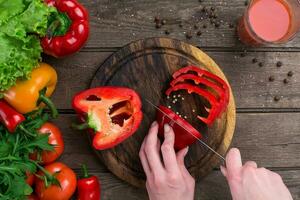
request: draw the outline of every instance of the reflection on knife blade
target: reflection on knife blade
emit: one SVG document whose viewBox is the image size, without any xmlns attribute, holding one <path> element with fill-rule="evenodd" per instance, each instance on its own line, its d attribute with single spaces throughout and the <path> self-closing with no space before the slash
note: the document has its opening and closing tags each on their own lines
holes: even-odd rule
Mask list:
<svg viewBox="0 0 300 200">
<path fill-rule="evenodd" d="M 149 100 L 144 98 L 148 103 L 156 109 L 163 113 L 166 116 L 175 123 L 182 128 L 191 135 L 195 138 L 203 145 L 207 148 L 214 153 L 224 161 L 225 161 L 225 158 L 217 152 L 211 147 L 208 145 L 203 141 L 198 138 L 190 132 L 184 127 L 180 124 L 174 120 L 167 114 L 154 104 L 150 101 Z"/>
</svg>

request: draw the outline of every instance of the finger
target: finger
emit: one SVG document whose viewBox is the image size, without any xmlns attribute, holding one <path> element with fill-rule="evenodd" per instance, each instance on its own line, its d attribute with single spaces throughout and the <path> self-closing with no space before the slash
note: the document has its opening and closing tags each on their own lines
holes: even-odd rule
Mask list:
<svg viewBox="0 0 300 200">
<path fill-rule="evenodd" d="M 240 171 L 242 167 L 242 162 L 240 152 L 237 148 L 232 148 L 228 153 L 226 157 L 226 161 L 227 177 L 227 179 L 229 175 L 231 177 L 237 175 Z"/>
<path fill-rule="evenodd" d="M 148 161 L 149 166 L 151 170 L 151 172 L 156 173 L 163 173 L 163 167 L 162 163 L 160 159 L 159 151 L 157 149 L 157 143 L 158 139 L 157 135 L 158 131 L 158 126 L 157 122 L 153 122 L 149 130 L 148 134 L 146 138 L 144 149 L 145 155 Z"/>
<path fill-rule="evenodd" d="M 185 166 L 184 159 L 188 152 L 189 148 L 187 147 L 183 149 L 182 148 L 179 152 L 178 151 L 176 156 L 177 158 L 177 162 L 183 176 L 186 177 L 190 177 L 190 173 L 188 171 Z"/>
<path fill-rule="evenodd" d="M 227 171 L 225 167 L 221 165 L 220 168 L 221 172 L 225 178 L 226 176 L 227 178 Z"/>
<path fill-rule="evenodd" d="M 144 140 L 141 147 L 139 154 L 140 159 L 142 164 L 142 166 L 147 177 L 148 179 L 151 175 L 151 170 L 149 166 L 149 164 L 144 151 L 145 141 L 146 140 Z"/>
<path fill-rule="evenodd" d="M 173 173 L 175 174 L 179 172 L 179 168 L 177 162 L 176 154 L 174 149 L 175 135 L 171 127 L 167 124 L 165 124 L 164 127 L 164 141 L 161 147 L 162 155 L 164 163 L 164 165 L 166 169 L 169 173 Z"/>
<path fill-rule="evenodd" d="M 254 167 L 252 168 L 257 168 L 257 163 L 253 161 L 248 161 L 243 165 L 245 166 Z"/>
</svg>

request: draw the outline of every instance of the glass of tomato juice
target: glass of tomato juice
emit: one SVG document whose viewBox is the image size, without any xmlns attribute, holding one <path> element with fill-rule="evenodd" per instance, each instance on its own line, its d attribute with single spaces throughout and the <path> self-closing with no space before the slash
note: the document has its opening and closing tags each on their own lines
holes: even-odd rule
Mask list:
<svg viewBox="0 0 300 200">
<path fill-rule="evenodd" d="M 238 34 L 242 42 L 249 45 L 254 46 L 259 46 L 271 44 L 277 44 L 284 43 L 292 39 L 300 29 L 300 0 L 251 0 L 251 1 L 243 16 L 240 20 L 238 27 Z"/>
</svg>

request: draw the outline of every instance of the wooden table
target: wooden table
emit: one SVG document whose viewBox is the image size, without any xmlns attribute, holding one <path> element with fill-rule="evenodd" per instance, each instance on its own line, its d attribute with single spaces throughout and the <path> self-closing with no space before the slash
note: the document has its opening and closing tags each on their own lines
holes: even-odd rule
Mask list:
<svg viewBox="0 0 300 200">
<path fill-rule="evenodd" d="M 53 99 L 60 111 L 60 117 L 55 121 L 63 131 L 66 145 L 61 161 L 65 162 L 78 172 L 80 163 L 87 163 L 92 173 L 98 175 L 102 184 L 102 199 L 108 200 L 123 199 L 147 199 L 147 194 L 145 190 L 135 188 L 118 179 L 108 171 L 92 152 L 85 134 L 70 130 L 69 125 L 76 119 L 71 107 L 71 99 L 76 92 L 88 88 L 92 77 L 97 69 L 106 58 L 124 45 L 134 40 L 157 36 L 165 36 L 165 29 L 170 31 L 169 37 L 185 40 L 201 48 L 217 62 L 227 76 L 233 89 L 237 105 L 237 126 L 232 146 L 240 148 L 244 160 L 255 160 L 259 166 L 264 166 L 280 174 L 292 193 L 295 200 L 300 198 L 300 41 L 300 36 L 284 45 L 260 48 L 249 48 L 241 44 L 237 39 L 235 28 L 230 28 L 227 23 L 231 22 L 235 24 L 245 8 L 245 0 L 229 0 L 225 1 L 205 0 L 201 3 L 196 0 L 128 0 L 124 1 L 116 0 L 80 0 L 90 11 L 91 27 L 91 35 L 88 43 L 78 54 L 59 60 L 45 56 L 45 61 L 54 65 L 59 73 L 59 82 Z M 217 168 L 212 173 L 198 183 L 196 189 L 196 199 L 206 200 L 219 199 L 230 199 L 230 194 L 225 180 Z M 218 29 L 206 22 L 207 28 L 203 28 L 203 22 L 197 23 L 201 17 L 201 6 L 215 7 L 219 18 L 224 21 Z M 153 20 L 156 15 L 167 20 L 167 24 L 160 29 L 156 29 Z M 295 73 L 289 80 L 288 84 L 282 83 L 290 70 Z M 194 36 L 190 39 L 186 39 L 185 34 L 190 29 Z M 262 68 L 252 62 L 253 57 L 263 64 Z M 273 100 L 275 95 L 281 96 L 281 100 L 277 102 Z M 279 68 L 275 66 L 278 61 L 282 61 L 283 66 Z M 275 82 L 269 82 L 269 76 L 274 76 Z M 199 30 L 203 31 L 200 37 L 195 34 Z M 199 29 L 195 31 L 194 24 L 198 24 Z M 245 56 L 240 54 L 247 51 Z M 178 26 L 181 22 L 183 27 Z"/>
</svg>

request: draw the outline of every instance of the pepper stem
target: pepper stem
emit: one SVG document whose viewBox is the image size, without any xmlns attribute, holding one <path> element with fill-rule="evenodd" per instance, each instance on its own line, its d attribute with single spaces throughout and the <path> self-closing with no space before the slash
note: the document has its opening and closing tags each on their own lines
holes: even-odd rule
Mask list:
<svg viewBox="0 0 300 200">
<path fill-rule="evenodd" d="M 84 178 L 89 178 L 89 176 L 87 168 L 85 164 L 82 164 L 81 169 L 82 167 L 83 177 Z"/>
<path fill-rule="evenodd" d="M 58 12 L 54 13 L 52 13 L 48 19 L 48 26 L 47 33 L 47 37 L 50 38 L 57 36 L 61 36 L 65 35 L 68 31 L 72 23 L 72 21 L 66 13 Z"/>
<path fill-rule="evenodd" d="M 76 130 L 85 130 L 89 128 L 90 128 L 88 123 L 84 123 L 80 124 L 72 123 L 71 127 Z"/>
<path fill-rule="evenodd" d="M 43 94 L 40 94 L 39 98 L 39 102 L 42 102 L 47 105 L 48 108 L 50 109 L 52 118 L 57 118 L 58 116 L 58 112 L 53 102 L 47 97 Z"/>
</svg>

